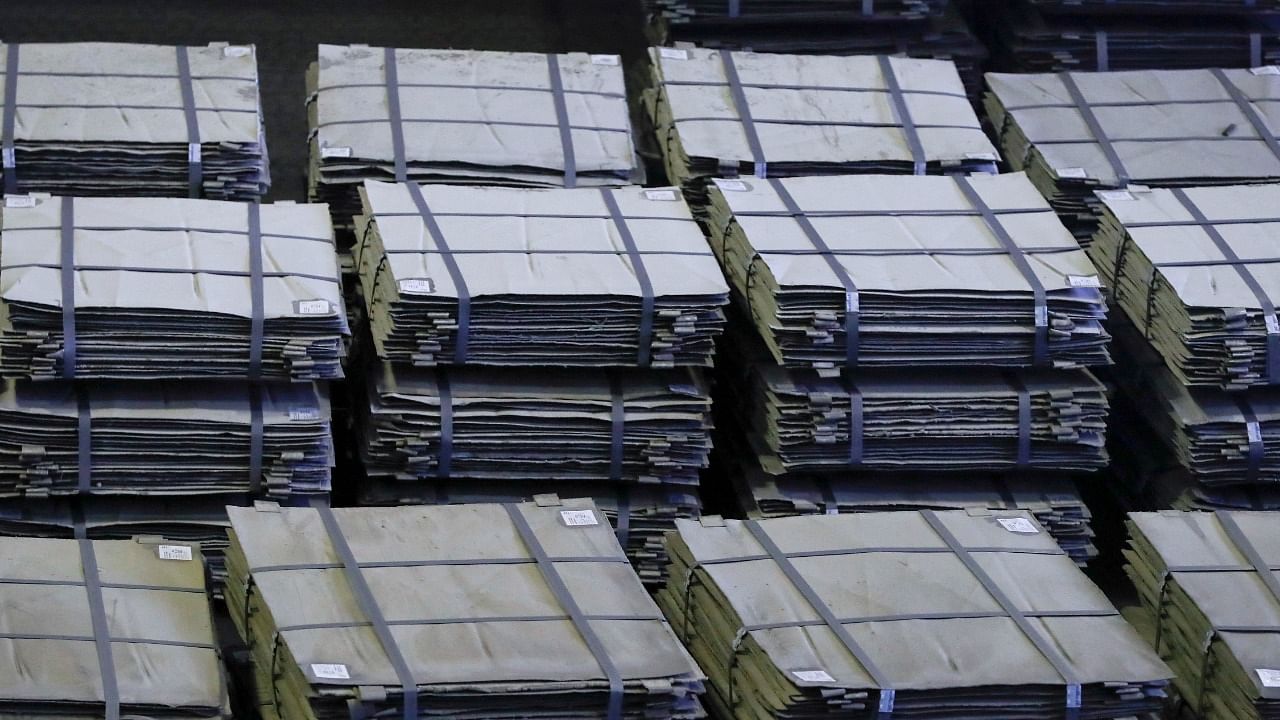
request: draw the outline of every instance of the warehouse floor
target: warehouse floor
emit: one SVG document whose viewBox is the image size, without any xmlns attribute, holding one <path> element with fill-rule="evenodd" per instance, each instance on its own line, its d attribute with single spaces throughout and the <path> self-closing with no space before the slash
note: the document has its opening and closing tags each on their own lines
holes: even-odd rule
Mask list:
<svg viewBox="0 0 1280 720">
<path fill-rule="evenodd" d="M 110 41 L 167 44 L 204 44 L 218 40 L 257 45 L 263 103 L 272 162 L 273 190 L 268 199 L 305 200 L 302 170 L 306 165 L 306 130 L 304 73 L 320 43 L 537 51 L 581 51 L 637 55 L 644 48 L 639 0 L 367 0 L 360 2 L 325 0 L 56 0 L 40 3 L 0 3 L 0 38 L 9 42 L 72 41 Z"/>
</svg>

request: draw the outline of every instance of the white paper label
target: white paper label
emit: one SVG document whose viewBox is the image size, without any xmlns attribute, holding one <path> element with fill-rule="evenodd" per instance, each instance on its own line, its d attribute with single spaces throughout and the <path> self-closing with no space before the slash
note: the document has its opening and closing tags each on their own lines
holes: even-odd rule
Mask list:
<svg viewBox="0 0 1280 720">
<path fill-rule="evenodd" d="M 678 198 L 676 191 L 671 189 L 660 189 L 656 190 L 644 190 L 644 198 L 653 201 L 676 201 Z"/>
<path fill-rule="evenodd" d="M 289 419 L 292 421 L 315 421 L 320 419 L 320 413 L 317 408 L 305 407 L 291 407 L 289 410 Z"/>
<path fill-rule="evenodd" d="M 1280 333 L 1280 318 L 1279 320 L 1275 314 L 1268 314 L 1264 320 L 1267 333 L 1272 334 Z"/>
<path fill-rule="evenodd" d="M 351 679 L 347 666 L 343 664 L 313 663 L 311 666 L 312 674 L 319 679 L 347 680 Z"/>
<path fill-rule="evenodd" d="M 189 143 L 188 148 L 188 163 L 197 163 L 201 162 L 201 147 L 199 143 Z"/>
<path fill-rule="evenodd" d="M 251 48 L 246 46 L 228 46 L 223 49 L 224 57 L 244 57 L 250 55 L 251 51 Z"/>
<path fill-rule="evenodd" d="M 749 186 L 744 181 L 738 180 L 715 179 L 715 184 L 723 191 L 743 192 L 749 190 Z"/>
<path fill-rule="evenodd" d="M 690 56 L 688 50 L 680 48 L 673 48 L 663 47 L 659 49 L 659 56 L 665 59 L 682 60 L 688 60 Z"/>
<path fill-rule="evenodd" d="M 36 206 L 37 202 L 35 196 L 23 195 L 6 195 L 4 201 L 5 208 L 31 208 Z"/>
<path fill-rule="evenodd" d="M 1038 534 L 1039 530 L 1031 521 L 1025 518 L 997 518 L 997 522 L 1007 531 L 1015 533 L 1026 534 Z"/>
<path fill-rule="evenodd" d="M 295 301 L 295 309 L 297 314 L 302 315 L 326 315 L 332 312 L 330 303 L 326 300 L 318 299 L 316 300 Z"/>
<path fill-rule="evenodd" d="M 1280 75 L 1280 66 L 1272 65 L 1265 66 L 1262 66 L 1250 69 L 1250 72 L 1255 75 Z"/>
<path fill-rule="evenodd" d="M 620 64 L 620 59 L 618 55 L 609 55 L 602 54 L 598 55 L 591 55 L 590 57 L 592 64 L 610 66 L 616 66 Z"/>
<path fill-rule="evenodd" d="M 1246 425 L 1246 432 L 1249 443 L 1254 444 L 1263 442 L 1263 437 L 1260 428 L 1260 424 L 1256 422 L 1248 422 Z"/>
<path fill-rule="evenodd" d="M 1072 287 L 1087 288 L 1101 288 L 1101 283 L 1097 275 L 1090 275 L 1086 276 L 1080 275 L 1067 275 L 1068 284 Z"/>
<path fill-rule="evenodd" d="M 322 147 L 320 150 L 320 155 L 322 159 L 333 158 L 348 158 L 352 157 L 352 149 L 349 147 L 342 147 Z"/>
<path fill-rule="evenodd" d="M 803 682 L 817 683 L 828 682 L 834 682 L 834 678 L 830 674 L 823 670 L 802 670 L 791 672 L 795 678 Z"/>
<path fill-rule="evenodd" d="M 400 292 L 407 294 L 431 294 L 435 292 L 435 288 L 433 280 L 429 278 L 408 278 L 398 281 L 397 285 Z"/>
<path fill-rule="evenodd" d="M 1276 687 L 1280 687 L 1280 670 L 1272 669 L 1258 668 L 1256 671 L 1263 686 L 1269 688 Z"/>
<path fill-rule="evenodd" d="M 179 545 L 158 545 L 158 556 L 161 560 L 184 561 L 191 561 L 193 556 L 191 547 Z"/>
<path fill-rule="evenodd" d="M 1095 193 L 1102 201 L 1131 201 L 1135 200 L 1134 196 L 1127 190 L 1100 190 Z"/>
<path fill-rule="evenodd" d="M 1071 178 L 1084 179 L 1088 177 L 1086 172 L 1083 168 L 1075 167 L 1068 168 L 1057 168 L 1055 171 L 1059 178 Z"/>
<path fill-rule="evenodd" d="M 560 514 L 565 524 L 570 527 L 587 526 L 594 526 L 600 524 L 594 512 L 590 510 L 562 510 Z"/>
</svg>

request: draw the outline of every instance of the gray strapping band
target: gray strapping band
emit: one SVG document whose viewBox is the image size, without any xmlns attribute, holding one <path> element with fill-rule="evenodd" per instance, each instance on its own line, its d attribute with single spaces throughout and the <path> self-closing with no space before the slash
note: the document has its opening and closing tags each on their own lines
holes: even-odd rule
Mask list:
<svg viewBox="0 0 1280 720">
<path fill-rule="evenodd" d="M 864 397 L 852 378 L 846 378 L 844 383 L 849 396 L 850 413 L 849 430 L 849 465 L 854 466 L 862 466 L 864 459 L 865 422 L 864 413 Z"/>
<path fill-rule="evenodd" d="M 741 0 L 727 0 L 727 13 L 730 18 L 736 18 L 740 17 L 741 11 Z"/>
<path fill-rule="evenodd" d="M 250 413 L 249 481 L 250 494 L 256 496 L 262 491 L 264 438 L 264 423 L 261 385 L 255 382 L 251 382 L 248 387 L 248 394 Z"/>
<path fill-rule="evenodd" d="M 190 198 L 202 197 L 203 169 L 200 130 L 194 95 L 194 90 L 190 67 L 188 47 L 178 45 L 175 49 L 178 73 L 177 77 L 181 93 L 187 133 L 188 157 L 188 189 Z"/>
<path fill-rule="evenodd" d="M 768 181 L 785 206 L 788 212 L 797 222 L 809 241 L 818 251 L 844 289 L 845 295 L 844 319 L 845 341 L 845 365 L 850 368 L 857 367 L 859 351 L 860 305 L 858 288 L 845 267 L 836 259 L 835 255 L 780 179 L 774 178 Z"/>
<path fill-rule="evenodd" d="M 767 163 L 761 141 L 757 132 L 749 104 L 746 97 L 742 83 L 730 50 L 721 49 L 719 53 L 731 97 L 739 118 L 752 158 L 755 177 L 763 179 L 767 177 Z"/>
<path fill-rule="evenodd" d="M 1250 67 L 1258 67 L 1262 65 L 1262 41 L 1260 33 L 1254 32 L 1249 34 L 1249 43 L 1250 47 L 1249 54 L 1249 63 Z"/>
<path fill-rule="evenodd" d="M 1095 32 L 1096 64 L 1096 71 L 1105 72 L 1110 70 L 1109 63 L 1109 48 L 1108 35 L 1107 31 L 1099 30 Z"/>
<path fill-rule="evenodd" d="M 572 134 L 572 128 L 569 120 L 560 67 L 557 54 L 547 53 L 547 59 L 550 83 L 554 108 L 556 114 L 561 143 L 564 168 L 564 187 L 573 188 L 577 186 L 576 159 Z"/>
<path fill-rule="evenodd" d="M 118 683 L 114 665 L 108 622 L 102 591 L 101 578 L 92 541 L 88 537 L 83 518 L 78 509 L 73 532 L 78 544 L 98 661 L 105 707 L 105 720 L 120 720 L 121 716 Z"/>
<path fill-rule="evenodd" d="M 865 16 L 874 16 L 874 0 L 862 0 L 862 14 Z"/>
<path fill-rule="evenodd" d="M 895 692 L 886 676 L 874 662 L 868 653 L 861 647 L 791 561 L 781 550 L 760 524 L 753 520 L 743 520 L 743 524 L 792 584 L 877 685 L 879 689 L 878 718 L 884 720 L 893 716 Z"/>
<path fill-rule="evenodd" d="M 1026 614 L 1021 611 L 999 587 L 972 555 L 969 549 L 965 548 L 942 522 L 934 511 L 926 510 L 920 512 L 931 527 L 988 593 L 998 604 L 1064 680 L 1066 684 L 1066 720 L 1077 720 L 1080 716 L 1082 701 L 1082 689 L 1080 680 L 1067 662 L 1053 646 L 1030 622 Z"/>
<path fill-rule="evenodd" d="M 519 505 L 509 503 L 504 506 L 522 540 L 536 564 L 554 597 L 571 618 L 574 625 L 609 682 L 609 697 L 607 709 L 607 720 L 622 720 L 625 689 L 623 679 L 608 654 L 601 640 L 593 629 L 576 601 L 524 515 Z"/>
<path fill-rule="evenodd" d="M 465 364 L 467 357 L 471 310 L 471 296 L 464 277 L 449 245 L 419 186 L 415 183 L 408 183 L 406 187 L 431 238 L 441 252 L 441 257 L 445 264 L 455 288 L 458 303 L 457 332 L 453 361 L 454 364 Z"/>
<path fill-rule="evenodd" d="M 1050 365 L 1049 344 L 1049 318 L 1046 289 L 1034 271 L 1022 250 L 1012 238 L 999 219 L 986 204 L 967 178 L 958 176 L 954 179 L 971 205 L 980 212 L 986 224 L 1003 248 L 1032 291 L 1034 304 L 1033 309 L 1033 317 L 1035 336 L 1032 357 L 1032 364 L 1037 367 L 1045 367 Z"/>
<path fill-rule="evenodd" d="M 438 454 L 436 476 L 442 479 L 450 478 L 453 452 L 453 426 L 454 414 L 453 399 L 450 382 L 448 378 L 447 371 L 443 369 L 436 373 L 440 405 L 440 448 Z"/>
<path fill-rule="evenodd" d="M 880 55 L 877 57 L 882 75 L 889 90 L 895 113 L 900 124 L 912 156 L 913 166 L 913 175 L 926 175 L 927 159 L 919 135 L 906 102 L 905 97 L 888 56 Z"/>
<path fill-rule="evenodd" d="M 16 173 L 16 154 L 14 143 L 16 116 L 18 67 L 19 61 L 19 44 L 11 43 L 7 45 L 3 118 L 0 122 L 0 154 L 2 158 L 5 194 L 13 194 L 19 192 Z"/>
<path fill-rule="evenodd" d="M 621 546 L 626 550 L 630 537 L 631 504 L 630 497 L 630 484 L 621 484 L 617 492 L 617 517 L 615 525 L 615 534 Z"/>
<path fill-rule="evenodd" d="M 75 388 L 77 404 L 77 457 L 78 491 L 82 495 L 90 493 L 92 477 L 92 444 L 91 421 L 91 407 L 88 387 L 83 383 L 77 383 Z"/>
<path fill-rule="evenodd" d="M 642 298 L 642 304 L 637 343 L 637 366 L 648 367 L 651 361 L 651 352 L 652 332 L 655 308 L 655 296 L 654 289 L 633 236 L 611 190 L 603 187 L 600 192 L 613 224 L 622 241 L 640 289 Z"/>
<path fill-rule="evenodd" d="M 1246 97 L 1236 85 L 1232 83 L 1225 73 L 1221 68 L 1212 68 L 1210 71 L 1237 105 L 1241 112 L 1249 121 L 1260 139 L 1264 141 L 1273 155 L 1280 161 L 1280 143 L 1272 132 L 1266 121 L 1253 106 L 1250 98 Z"/>
<path fill-rule="evenodd" d="M 352 593 L 363 613 L 369 621 L 389 662 L 395 671 L 402 686 L 403 698 L 403 716 L 405 720 L 418 720 L 418 702 L 417 683 L 392 633 L 351 549 L 331 509 L 322 500 L 311 505 L 320 516 L 334 550 L 342 562 L 345 575 Z"/>
<path fill-rule="evenodd" d="M 75 299 L 77 282 L 75 262 L 75 236 L 74 197 L 61 197 L 60 260 L 61 302 L 61 315 L 63 340 L 62 363 L 62 378 L 73 379 L 76 374 L 77 364 L 76 312 Z"/>
<path fill-rule="evenodd" d="M 1113 144 L 1105 132 L 1092 108 L 1086 101 L 1070 72 L 1060 72 L 1058 77 L 1070 95 L 1075 108 L 1081 115 L 1097 143 L 1110 164 L 1120 186 L 1129 185 L 1130 177 Z"/>
<path fill-rule="evenodd" d="M 1171 192 L 1175 197 L 1197 222 L 1237 273 L 1258 302 L 1263 316 L 1266 333 L 1266 381 L 1268 385 L 1280 385 L 1280 324 L 1275 305 L 1257 279 L 1217 229 L 1213 226 L 1195 203 L 1191 201 L 1183 188 L 1170 188 Z"/>
<path fill-rule="evenodd" d="M 393 147 L 395 181 L 400 182 L 407 182 L 407 164 L 401 107 L 396 54 L 395 48 L 387 47 L 384 51 L 384 74 L 386 89 L 389 128 Z"/>
<path fill-rule="evenodd" d="M 260 205 L 256 202 L 247 203 L 247 230 L 249 259 L 251 312 L 248 378 L 252 381 L 260 380 L 262 376 L 263 347 L 265 318 L 264 312 L 263 265 L 263 251 L 261 233 Z"/>
<path fill-rule="evenodd" d="M 621 482 L 622 478 L 625 422 L 624 389 L 617 373 L 609 371 L 609 379 L 611 402 L 611 410 L 610 417 L 611 431 L 609 480 L 613 482 Z"/>
<path fill-rule="evenodd" d="M 1021 468 L 1028 467 L 1031 461 L 1031 406 L 1029 390 L 1018 375 L 1014 372 L 1006 372 L 1005 379 L 1017 395 L 1017 423 L 1018 429 L 1016 463 L 1017 467 Z"/>
<path fill-rule="evenodd" d="M 1245 398 L 1239 394 L 1233 392 L 1231 395 L 1241 413 L 1242 417 L 1245 422 L 1248 447 L 1247 458 L 1248 463 L 1244 482 L 1251 484 L 1257 482 L 1261 464 L 1265 454 L 1264 442 L 1259 421 L 1251 406 Z"/>
</svg>

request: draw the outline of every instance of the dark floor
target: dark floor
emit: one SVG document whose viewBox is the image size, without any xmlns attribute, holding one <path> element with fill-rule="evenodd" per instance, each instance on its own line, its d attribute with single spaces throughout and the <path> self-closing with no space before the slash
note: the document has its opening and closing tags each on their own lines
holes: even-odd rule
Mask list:
<svg viewBox="0 0 1280 720">
<path fill-rule="evenodd" d="M 580 51 L 624 54 L 631 58 L 644 50 L 640 0 L 254 0 L 49 0 L 33 3 L 0 0 L 0 38 L 7 42 L 107 41 L 202 45 L 215 41 L 256 44 L 273 179 L 272 199 L 304 200 L 306 129 L 304 73 L 320 43 L 429 48 L 458 48 L 547 52 Z"/>
</svg>

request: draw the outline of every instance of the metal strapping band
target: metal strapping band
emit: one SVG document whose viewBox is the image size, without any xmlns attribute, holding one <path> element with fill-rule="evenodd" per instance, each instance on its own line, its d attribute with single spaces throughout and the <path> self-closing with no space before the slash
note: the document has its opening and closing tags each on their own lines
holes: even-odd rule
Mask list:
<svg viewBox="0 0 1280 720">
<path fill-rule="evenodd" d="M 1119 185 L 1124 186 L 1129 185 L 1130 177 L 1112 143 L 1103 129 L 1096 115 L 1085 99 L 1070 72 L 1062 72 L 1057 75 L 1070 95 L 1075 108 L 1080 113 L 1091 133 L 1103 152 L 1111 166 Z"/>
<path fill-rule="evenodd" d="M 610 424 L 610 451 L 609 480 L 613 482 L 620 482 L 622 478 L 624 443 L 625 416 L 624 389 L 617 373 L 609 371 L 609 379 L 611 403 Z"/>
<path fill-rule="evenodd" d="M 19 44 L 10 42 L 7 46 L 3 118 L 0 128 L 0 152 L 3 162 L 4 194 L 18 193 L 18 186 L 16 172 L 16 152 L 14 144 L 15 133 L 19 55 Z"/>
<path fill-rule="evenodd" d="M 121 716 L 118 683 L 114 665 L 108 622 L 102 591 L 101 578 L 92 541 L 88 537 L 83 518 L 77 507 L 74 529 L 74 536 L 78 543 L 93 632 L 101 678 L 106 720 L 120 720 Z"/>
<path fill-rule="evenodd" d="M 62 377 L 69 380 L 75 377 L 78 363 L 77 358 L 76 313 L 75 298 L 77 281 L 75 269 L 75 246 L 74 197 L 61 197 L 60 263 L 62 332 L 63 336 Z"/>
<path fill-rule="evenodd" d="M 249 479 L 250 493 L 255 496 L 261 493 L 263 473 L 264 435 L 264 423 L 261 385 L 255 382 L 250 382 L 248 388 L 248 394 L 250 414 Z"/>
<path fill-rule="evenodd" d="M 986 204 L 966 177 L 956 177 L 955 181 L 965 195 L 969 203 L 981 213 L 986 224 L 1003 248 L 1032 291 L 1034 300 L 1033 319 L 1035 330 L 1032 364 L 1038 367 L 1045 367 L 1051 364 L 1049 353 L 1049 318 L 1046 289 L 1031 266 L 1025 254 L 1010 235 L 999 219 Z"/>
<path fill-rule="evenodd" d="M 741 0 L 727 0 L 728 7 L 727 10 L 729 18 L 735 18 L 740 17 L 741 11 Z"/>
<path fill-rule="evenodd" d="M 1002 475 L 997 475 L 992 478 L 992 483 L 1005 508 L 1003 509 L 1012 510 L 1019 509 L 1019 507 L 1016 496 L 1008 482 L 1006 477 Z M 1020 402 L 1019 414 L 1021 419 L 1021 404 Z M 1019 453 L 1021 456 L 1021 441 L 1020 443 Z M 1019 436 L 1021 439 L 1021 430 Z"/>
<path fill-rule="evenodd" d="M 454 355 L 452 362 L 456 364 L 465 364 L 467 357 L 471 310 L 471 298 L 465 279 L 438 223 L 427 203 L 421 188 L 415 183 L 408 183 L 406 187 L 432 240 L 441 251 L 441 257 L 445 264 L 455 288 L 458 303 L 457 332 Z"/>
<path fill-rule="evenodd" d="M 615 534 L 621 546 L 626 550 L 630 537 L 631 505 L 631 492 L 629 484 L 621 484 L 617 492 L 617 517 L 615 527 Z"/>
<path fill-rule="evenodd" d="M 555 598 L 571 619 L 608 681 L 610 690 L 607 711 L 608 720 L 622 720 L 624 695 L 625 689 L 622 678 L 602 642 L 584 615 L 552 561 L 548 556 L 518 504 L 504 504 L 505 508 L 521 538 Z"/>
<path fill-rule="evenodd" d="M 865 16 L 870 16 L 874 15 L 874 0 L 862 0 L 862 14 Z"/>
<path fill-rule="evenodd" d="M 1263 62 L 1262 57 L 1262 43 L 1260 33 L 1254 32 L 1249 34 L 1249 42 L 1250 46 L 1249 55 L 1249 63 L 1250 67 L 1257 67 L 1261 66 Z"/>
<path fill-rule="evenodd" d="M 1266 380 L 1269 385 L 1280 384 L 1280 321 L 1277 317 L 1276 307 L 1256 278 L 1217 229 L 1207 219 L 1201 210 L 1190 199 L 1183 188 L 1172 188 L 1171 192 L 1201 226 L 1206 234 L 1235 270 L 1242 280 L 1258 301 L 1263 316 L 1266 333 Z"/>
<path fill-rule="evenodd" d="M 891 717 L 894 709 L 895 692 L 887 677 L 873 661 L 869 654 L 862 648 L 835 616 L 833 612 L 758 522 L 753 520 L 744 520 L 743 524 L 793 585 L 876 684 L 879 689 L 878 718 L 884 719 Z"/>
<path fill-rule="evenodd" d="M 248 377 L 252 382 L 262 378 L 263 345 L 265 317 L 264 311 L 263 268 L 263 251 L 260 227 L 260 206 L 257 202 L 247 203 L 247 228 L 250 278 L 251 317 Z"/>
<path fill-rule="evenodd" d="M 844 289 L 845 297 L 845 366 L 852 368 L 857 366 L 859 350 L 860 305 L 858 288 L 847 270 L 836 258 L 831 249 L 796 202 L 781 180 L 774 178 L 769 180 L 770 185 L 796 221 L 810 242 L 818 251 Z"/>
<path fill-rule="evenodd" d="M 1108 35 L 1107 31 L 1099 30 L 1095 32 L 1096 62 L 1096 70 L 1103 72 L 1109 71 L 1109 48 Z"/>
<path fill-rule="evenodd" d="M 175 49 L 178 73 L 177 77 L 180 87 L 187 134 L 188 158 L 188 192 L 190 198 L 201 198 L 203 179 L 203 168 L 201 142 L 199 123 L 194 96 L 193 80 L 191 74 L 188 47 L 178 45 Z"/>
<path fill-rule="evenodd" d="M 824 475 L 816 475 L 813 480 L 817 486 L 825 504 L 824 514 L 829 515 L 838 515 L 840 511 L 839 501 L 830 478 Z"/>
<path fill-rule="evenodd" d="M 384 76 L 386 88 L 389 128 L 391 136 L 394 160 L 394 174 L 396 182 L 408 182 L 403 123 L 401 109 L 396 50 L 392 47 L 386 47 L 384 51 Z"/>
<path fill-rule="evenodd" d="M 569 118 L 560 67 L 557 54 L 547 53 L 547 61 L 554 108 L 556 114 L 562 151 L 564 170 L 564 187 L 573 188 L 577 186 L 576 159 L 572 134 L 572 128 Z"/>
<path fill-rule="evenodd" d="M 364 615 L 369 621 L 390 664 L 395 671 L 402 687 L 403 697 L 403 716 L 405 720 L 418 720 L 418 702 L 417 683 L 391 631 L 351 549 L 331 509 L 321 501 L 312 506 L 320 516 L 335 552 L 341 560 L 352 594 Z"/>
<path fill-rule="evenodd" d="M 760 179 L 767 178 L 767 163 L 764 152 L 740 78 L 731 50 L 721 49 L 719 53 L 732 100 L 739 117 L 753 161 L 753 174 Z"/>
<path fill-rule="evenodd" d="M 925 510 L 920 513 L 936 533 L 998 604 L 1064 680 L 1066 684 L 1066 720 L 1075 720 L 1080 717 L 1082 698 L 1081 682 L 1069 664 L 1037 628 L 1032 625 L 1027 617 L 1008 597 L 974 558 L 969 549 L 965 548 L 942 522 L 934 511 Z"/>
<path fill-rule="evenodd" d="M 1236 85 L 1230 81 L 1225 72 L 1220 68 L 1211 68 L 1210 71 L 1237 105 L 1241 112 L 1249 121 L 1260 139 L 1264 141 L 1273 155 L 1280 160 L 1280 143 L 1272 132 L 1266 121 L 1255 109 L 1250 98 L 1246 97 Z"/>
<path fill-rule="evenodd" d="M 1005 372 L 1005 379 L 1017 395 L 1017 422 L 1018 428 L 1016 465 L 1021 468 L 1029 466 L 1031 461 L 1031 418 L 1032 420 L 1030 393 L 1025 384 L 1015 372 Z"/>
<path fill-rule="evenodd" d="M 655 295 L 653 286 L 634 238 L 611 190 L 603 187 L 600 192 L 613 224 L 621 238 L 641 292 L 642 305 L 637 344 L 637 366 L 648 367 L 651 361 L 651 346 L 655 307 Z"/>
<path fill-rule="evenodd" d="M 453 452 L 453 441 L 454 405 L 450 381 L 446 370 L 442 369 L 436 374 L 440 405 L 440 446 L 437 463 L 436 473 L 437 477 L 445 479 L 450 477 Z"/>
<path fill-rule="evenodd" d="M 78 448 L 77 459 L 78 491 L 81 495 L 90 493 L 92 481 L 92 432 L 91 407 L 88 386 L 83 383 L 76 383 L 75 389 L 77 404 L 77 436 Z"/>
<path fill-rule="evenodd" d="M 396 49 L 392 47 L 383 47 L 383 77 L 387 83 L 387 119 L 392 135 L 392 151 L 397 182 L 408 182 L 408 161 L 404 156 L 404 124 L 399 105 L 399 75 L 396 63 Z"/>
<path fill-rule="evenodd" d="M 845 379 L 844 384 L 849 396 L 850 419 L 849 424 L 849 464 L 856 467 L 862 465 L 864 461 L 865 424 L 864 401 L 863 395 L 853 379 L 850 377 Z"/>
<path fill-rule="evenodd" d="M 900 124 L 912 156 L 913 166 L 913 175 L 925 175 L 927 166 L 927 159 L 917 130 L 906 102 L 904 94 L 894 71 L 889 57 L 884 55 L 877 56 L 882 75 L 889 90 L 897 120 Z"/>
<path fill-rule="evenodd" d="M 1231 513 L 1219 510 L 1215 511 L 1215 515 L 1227 536 L 1256 572 L 1260 581 L 1264 584 L 1276 600 L 1280 603 L 1280 581 L 1273 570 L 1264 560 L 1259 552 L 1240 527 Z"/>
</svg>

